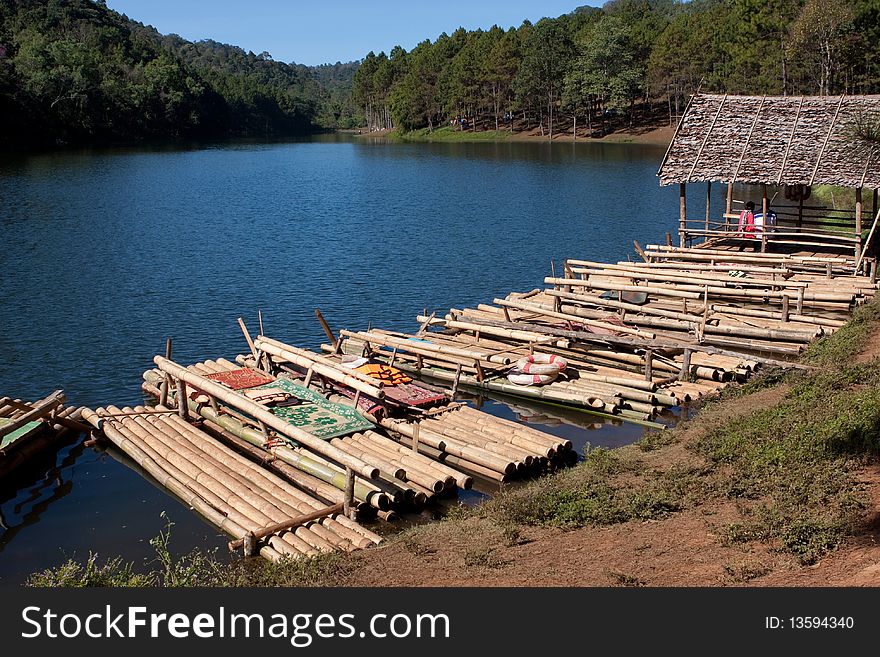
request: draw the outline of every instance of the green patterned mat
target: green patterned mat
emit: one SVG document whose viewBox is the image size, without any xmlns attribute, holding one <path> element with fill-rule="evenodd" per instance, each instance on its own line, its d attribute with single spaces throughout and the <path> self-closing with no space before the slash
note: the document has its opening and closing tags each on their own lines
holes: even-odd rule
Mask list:
<svg viewBox="0 0 880 657">
<path fill-rule="evenodd" d="M 6 435 L 0 441 L 0 450 L 5 449 L 17 441 L 29 435 L 44 425 L 41 420 L 36 420 L 28 423 Z M 0 418 L 0 426 L 11 424 L 12 421 L 5 418 Z"/>
<path fill-rule="evenodd" d="M 287 379 L 279 378 L 272 383 L 254 387 L 249 390 L 259 390 L 272 387 L 279 388 L 303 400 L 302 404 L 286 407 L 268 407 L 271 412 L 291 424 L 315 436 L 324 440 L 374 428 L 374 424 L 358 413 L 354 408 L 331 402 L 315 392 Z"/>
</svg>

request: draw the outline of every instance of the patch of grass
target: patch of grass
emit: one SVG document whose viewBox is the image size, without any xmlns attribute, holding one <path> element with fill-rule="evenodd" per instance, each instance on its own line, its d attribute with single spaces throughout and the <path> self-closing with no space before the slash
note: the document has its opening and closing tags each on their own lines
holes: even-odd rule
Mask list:
<svg viewBox="0 0 880 657">
<path fill-rule="evenodd" d="M 261 558 L 241 559 L 229 563 L 219 559 L 215 550 L 208 552 L 195 551 L 177 558 L 169 550 L 173 524 L 164 514 L 166 528 L 150 541 L 156 553 L 155 557 L 142 565 L 140 569 L 132 562 L 125 562 L 118 557 L 108 559 L 102 565 L 98 560 L 98 555 L 92 553 L 83 564 L 72 559 L 60 566 L 31 575 L 26 582 L 28 586 L 37 587 L 282 587 L 325 586 L 337 584 L 356 566 L 352 556 L 334 552 L 307 558 L 287 558 L 278 563 L 271 563 Z"/>
<path fill-rule="evenodd" d="M 467 130 L 463 131 L 449 126 L 443 126 L 430 131 L 426 128 L 400 133 L 394 131 L 387 136 L 395 141 L 406 142 L 466 142 L 489 141 L 504 141 L 510 138 L 510 132 L 503 130 L 483 130 L 475 131 Z"/>
<path fill-rule="evenodd" d="M 856 309 L 850 321 L 830 335 L 821 338 L 810 345 L 807 350 L 804 357 L 805 362 L 820 367 L 842 367 L 852 362 L 853 358 L 865 348 L 868 339 L 873 331 L 880 327 L 880 298 Z"/>
<path fill-rule="evenodd" d="M 718 468 L 717 486 L 730 498 L 762 500 L 761 505 L 751 511 L 747 522 L 730 525 L 727 529 L 728 542 L 777 541 L 781 548 L 795 555 L 803 563 L 813 563 L 835 546 L 854 525 L 861 511 L 857 485 L 851 474 L 854 467 L 880 452 L 880 366 L 858 366 L 824 371 L 793 379 L 790 391 L 780 404 L 756 412 L 708 432 L 693 448 Z"/>
<path fill-rule="evenodd" d="M 647 431 L 644 436 L 634 444 L 643 452 L 650 452 L 675 443 L 677 440 L 677 432 L 668 430 Z"/>
<path fill-rule="evenodd" d="M 763 370 L 757 375 L 752 377 L 746 382 L 740 385 L 732 385 L 722 389 L 718 396 L 718 401 L 722 401 L 741 398 L 761 391 L 775 387 L 787 381 L 793 373 L 779 368 L 771 367 Z"/>
<path fill-rule="evenodd" d="M 685 469 L 673 469 L 667 472 L 644 472 L 642 464 L 633 458 L 612 450 L 596 449 L 589 451 L 584 461 L 571 469 L 508 491 L 483 505 L 482 514 L 501 526 L 509 524 L 555 526 L 569 528 L 608 525 L 634 520 L 651 520 L 663 518 L 683 508 L 692 493 L 701 483 L 699 474 Z"/>
<path fill-rule="evenodd" d="M 771 570 L 767 565 L 757 561 L 745 560 L 723 565 L 726 574 L 733 582 L 742 583 L 748 582 L 767 574 Z"/>
<path fill-rule="evenodd" d="M 464 563 L 467 568 L 499 569 L 507 565 L 509 562 L 498 555 L 495 548 L 486 546 L 479 546 L 465 552 L 464 559 Z"/>
<path fill-rule="evenodd" d="M 94 587 L 136 587 L 155 586 L 155 573 L 135 573 L 134 563 L 126 563 L 120 558 L 112 558 L 102 564 L 98 564 L 98 555 L 92 552 L 83 564 L 72 559 L 58 567 L 33 574 L 26 580 L 28 585 L 34 587 L 64 587 L 71 588 Z"/>
</svg>

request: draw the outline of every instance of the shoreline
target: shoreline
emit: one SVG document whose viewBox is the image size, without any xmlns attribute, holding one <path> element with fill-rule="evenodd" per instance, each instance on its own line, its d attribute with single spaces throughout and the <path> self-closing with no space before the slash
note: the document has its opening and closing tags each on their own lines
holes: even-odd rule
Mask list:
<svg viewBox="0 0 880 657">
<path fill-rule="evenodd" d="M 337 130 L 338 133 L 351 134 L 358 139 L 399 143 L 468 143 L 487 142 L 491 143 L 514 142 L 583 143 L 621 143 L 658 146 L 667 147 L 676 128 L 667 126 L 634 131 L 614 131 L 603 137 L 592 137 L 578 136 L 576 140 L 572 138 L 570 131 L 555 133 L 552 139 L 547 135 L 541 135 L 537 129 L 526 131 L 505 131 L 483 130 L 474 132 L 468 131 L 456 131 L 445 126 L 429 132 L 425 129 L 400 134 L 395 129 L 364 132 L 355 129 Z"/>
</svg>

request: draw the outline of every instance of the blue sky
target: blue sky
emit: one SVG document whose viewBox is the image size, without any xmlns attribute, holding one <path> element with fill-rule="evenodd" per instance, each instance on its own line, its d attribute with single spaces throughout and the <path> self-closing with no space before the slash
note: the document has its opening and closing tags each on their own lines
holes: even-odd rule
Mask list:
<svg viewBox="0 0 880 657">
<path fill-rule="evenodd" d="M 468 29 L 489 28 L 495 23 L 504 28 L 520 25 L 525 18 L 535 22 L 545 16 L 557 17 L 585 4 L 600 6 L 605 0 L 501 0 L 431 3 L 414 0 L 312 0 L 308 2 L 288 0 L 107 0 L 107 5 L 137 21 L 153 26 L 163 33 L 174 33 L 191 40 L 209 38 L 259 53 L 266 50 L 277 60 L 311 65 L 360 59 L 371 50 L 388 52 L 397 44 L 409 50 L 425 38 L 435 39 L 442 32 L 450 33 L 460 26 Z"/>
</svg>

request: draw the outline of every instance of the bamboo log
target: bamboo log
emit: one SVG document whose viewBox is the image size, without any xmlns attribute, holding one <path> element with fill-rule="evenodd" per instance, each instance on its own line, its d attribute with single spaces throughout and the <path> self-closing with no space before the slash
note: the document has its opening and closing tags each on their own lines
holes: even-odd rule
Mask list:
<svg viewBox="0 0 880 657">
<path fill-rule="evenodd" d="M 369 440 L 364 434 L 356 434 L 346 437 L 346 442 L 351 442 L 366 450 L 376 453 L 393 462 L 398 462 L 407 468 L 407 482 L 414 481 L 423 487 L 435 493 L 439 493 L 455 485 L 454 479 L 429 467 L 430 461 L 412 452 L 408 454 L 389 448 L 379 442 Z"/>
<path fill-rule="evenodd" d="M 343 505 L 340 503 L 329 507 L 274 524 L 253 532 L 248 532 L 250 539 L 256 541 L 276 533 L 283 531 L 289 531 L 295 528 L 316 520 L 341 512 Z M 230 553 L 242 548 L 245 543 L 246 538 L 242 538 L 229 542 L 228 546 Z"/>
<path fill-rule="evenodd" d="M 166 458 L 184 458 L 196 468 L 200 468 L 227 489 L 256 508 L 268 518 L 280 521 L 323 507 L 321 503 L 302 491 L 285 484 L 282 480 L 247 459 L 210 439 L 207 435 L 176 417 L 143 416 L 132 420 L 146 429 L 151 424 L 156 438 L 174 453 Z M 366 547 L 370 542 L 335 523 L 330 517 L 300 530 L 296 529 L 295 534 L 319 549 L 337 549 L 349 550 L 359 547 Z"/>
<path fill-rule="evenodd" d="M 309 356 L 304 356 L 301 350 L 287 346 L 278 346 L 282 344 L 260 335 L 255 342 L 258 348 L 269 354 L 280 358 L 320 374 L 379 400 L 384 399 L 385 393 L 380 382 L 374 379 L 367 382 L 363 380 L 363 375 L 352 370 L 344 371 L 346 369 L 340 364 L 330 361 L 317 354 L 309 353 Z"/>
<path fill-rule="evenodd" d="M 535 304 L 501 299 L 496 299 L 492 302 L 502 307 L 515 308 L 548 316 L 571 321 L 576 321 L 580 323 L 615 332 L 652 339 L 654 334 L 629 327 L 597 321 L 589 320 L 559 312 L 552 311 Z"/>
<path fill-rule="evenodd" d="M 473 478 L 436 460 L 431 461 L 433 466 L 454 479 L 456 485 L 463 489 L 470 489 L 473 484 Z M 411 449 L 403 446 L 398 442 L 391 439 L 382 437 L 384 441 L 393 445 L 396 450 L 402 453 L 420 453 L 418 450 L 414 451 Z M 365 432 L 364 436 L 373 441 L 378 434 L 375 432 Z"/>
<path fill-rule="evenodd" d="M 482 465 L 437 449 L 419 442 L 417 448 L 420 453 L 431 457 L 442 463 L 454 466 L 464 472 L 501 483 L 509 481 L 513 474 L 504 474 Z M 413 444 L 412 438 L 401 434 L 396 438 L 403 446 L 411 449 Z"/>
<path fill-rule="evenodd" d="M 154 418 L 154 423 L 173 427 L 197 449 L 197 453 L 209 454 L 225 465 L 226 459 L 237 463 L 232 476 L 245 476 L 246 482 L 252 482 L 261 491 L 265 491 L 269 495 L 264 495 L 270 502 L 283 501 L 287 506 L 283 511 L 288 513 L 292 510 L 299 512 L 321 508 L 324 504 L 307 493 L 287 484 L 279 478 L 240 454 L 233 452 L 211 440 L 202 432 L 187 424 L 180 423 L 177 418 Z M 366 547 L 369 543 L 374 542 L 373 537 L 367 537 L 338 522 L 338 518 L 328 518 L 319 523 L 355 547 Z"/>
<path fill-rule="evenodd" d="M 426 429 L 419 428 L 418 432 L 419 446 L 419 452 L 423 444 L 456 457 L 472 461 L 502 474 L 513 475 L 516 471 L 516 466 L 511 462 L 477 449 L 461 442 Z M 414 427 L 408 423 L 389 419 L 385 419 L 381 423 L 383 427 L 412 439 L 416 433 Z"/>
<path fill-rule="evenodd" d="M 133 432 L 147 446 L 175 468 L 184 473 L 215 496 L 219 497 L 228 508 L 244 515 L 259 527 L 281 517 L 281 512 L 257 492 L 231 476 L 228 471 L 209 459 L 199 458 L 199 454 L 187 449 L 177 441 L 172 441 L 160 428 L 145 422 L 145 418 L 133 416 L 125 420 L 114 420 L 122 424 L 122 429 Z M 332 551 L 334 547 L 322 537 L 305 528 L 298 528 L 294 533 L 313 548 L 324 551 Z M 112 412 L 117 412 L 114 406 L 107 409 Z"/>
<path fill-rule="evenodd" d="M 468 349 L 462 349 L 436 344 L 426 340 L 431 337 L 429 334 L 419 337 L 418 341 L 391 335 L 381 334 L 374 331 L 366 332 L 354 332 L 343 330 L 339 333 L 346 337 L 356 338 L 371 343 L 381 344 L 386 346 L 393 347 L 414 353 L 432 355 L 436 357 L 445 356 L 451 356 L 466 359 L 472 363 L 479 362 L 488 365 L 509 365 L 512 357 L 500 355 L 487 355 Z"/>
</svg>

